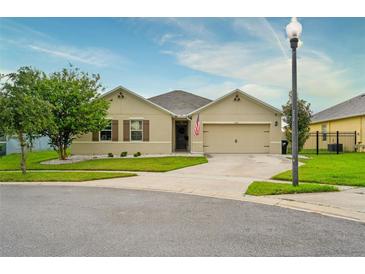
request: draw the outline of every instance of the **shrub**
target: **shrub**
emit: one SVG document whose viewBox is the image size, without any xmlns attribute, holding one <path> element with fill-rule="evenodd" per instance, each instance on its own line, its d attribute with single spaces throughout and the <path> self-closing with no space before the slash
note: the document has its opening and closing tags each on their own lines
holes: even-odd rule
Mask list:
<svg viewBox="0 0 365 274">
<path fill-rule="evenodd" d="M 113 153 L 108 153 L 108 157 L 112 158 L 113 157 L 114 157 Z"/>
<path fill-rule="evenodd" d="M 134 157 L 138 157 L 142 155 L 141 154 L 140 152 L 136 152 L 134 155 Z"/>
<path fill-rule="evenodd" d="M 126 157 L 127 155 L 127 151 L 123 151 L 120 155 L 120 157 Z"/>
</svg>

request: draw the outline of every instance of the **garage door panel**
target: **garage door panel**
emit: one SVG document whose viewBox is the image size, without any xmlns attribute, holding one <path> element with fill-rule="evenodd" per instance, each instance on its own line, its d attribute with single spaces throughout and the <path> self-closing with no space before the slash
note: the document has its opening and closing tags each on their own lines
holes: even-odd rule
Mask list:
<svg viewBox="0 0 365 274">
<path fill-rule="evenodd" d="M 234 124 L 204 124 L 204 141 L 204 152 L 207 153 L 269 153 L 269 139 L 270 133 L 268 124 L 232 125 Z"/>
</svg>

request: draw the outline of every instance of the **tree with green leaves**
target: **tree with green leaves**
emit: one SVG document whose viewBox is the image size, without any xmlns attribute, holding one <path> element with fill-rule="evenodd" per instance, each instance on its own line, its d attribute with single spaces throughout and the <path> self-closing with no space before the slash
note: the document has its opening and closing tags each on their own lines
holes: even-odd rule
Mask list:
<svg viewBox="0 0 365 274">
<path fill-rule="evenodd" d="M 302 99 L 298 101 L 298 147 L 299 151 L 302 149 L 306 141 L 309 137 L 311 117 L 312 117 L 312 112 L 310 108 L 310 103 L 306 102 L 306 101 Z M 292 131 L 292 111 L 291 94 L 290 92 L 288 102 L 282 106 L 284 117 L 284 122 L 288 125 L 284 127 L 287 140 L 291 143 Z"/>
<path fill-rule="evenodd" d="M 54 126 L 43 133 L 50 138 L 51 145 L 58 153 L 60 159 L 65 160 L 67 157 L 67 150 L 74 139 L 81 135 L 89 132 L 98 131 L 104 128 L 108 124 L 108 120 L 106 119 L 109 102 L 99 96 L 99 91 L 104 89 L 100 83 L 100 76 L 95 74 L 90 75 L 70 66 L 70 68 L 57 72 L 51 74 L 46 78 L 42 80 L 42 88 L 40 89 L 42 98 L 52 105 L 52 110 L 51 119 Z"/>
<path fill-rule="evenodd" d="M 22 67 L 16 72 L 5 75 L 1 75 L 0 94 L 0 130 L 3 134 L 12 136 L 16 135 L 20 144 L 21 152 L 21 159 L 20 166 L 23 174 L 26 174 L 26 148 L 30 146 L 29 141 L 33 136 L 41 134 L 53 126 L 49 118 L 51 114 L 52 106 L 47 102 L 38 96 L 41 81 L 44 77 L 43 73 L 30 67 Z"/>
</svg>

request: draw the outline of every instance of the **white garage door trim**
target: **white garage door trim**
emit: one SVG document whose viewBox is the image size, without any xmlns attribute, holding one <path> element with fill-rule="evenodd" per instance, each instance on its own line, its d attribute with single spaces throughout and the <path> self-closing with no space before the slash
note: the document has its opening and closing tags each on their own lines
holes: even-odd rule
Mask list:
<svg viewBox="0 0 365 274">
<path fill-rule="evenodd" d="M 270 123 L 257 122 L 253 123 L 242 123 L 244 122 L 237 123 L 227 122 L 229 123 L 221 122 L 217 123 L 213 122 L 206 122 L 203 127 L 203 147 L 204 153 L 269 153 L 270 147 Z M 210 131 L 211 135 L 208 135 Z"/>
<path fill-rule="evenodd" d="M 216 121 L 211 121 L 209 122 L 203 122 L 203 125 L 208 124 L 208 125 L 211 124 L 234 124 L 232 125 L 236 124 L 241 125 L 247 124 L 248 125 L 255 124 L 259 125 L 264 124 L 270 125 L 273 123 L 269 121 L 259 122 L 252 122 L 248 121 L 234 122 L 230 121 L 226 122 L 218 121 L 214 122 Z"/>
</svg>

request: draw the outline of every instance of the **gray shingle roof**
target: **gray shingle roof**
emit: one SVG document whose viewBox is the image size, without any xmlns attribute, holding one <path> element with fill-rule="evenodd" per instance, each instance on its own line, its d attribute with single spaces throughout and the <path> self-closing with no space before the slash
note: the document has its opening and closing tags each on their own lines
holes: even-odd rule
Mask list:
<svg viewBox="0 0 365 274">
<path fill-rule="evenodd" d="M 178 115 L 184 115 L 189 113 L 211 102 L 212 100 L 199 96 L 193 94 L 185 91 L 179 90 L 175 90 L 170 92 L 149 98 L 148 100 L 174 113 Z"/>
<path fill-rule="evenodd" d="M 365 115 L 365 93 L 364 93 L 357 96 L 346 101 L 326 109 L 313 115 L 312 120 L 312 122 L 326 121 L 331 120 L 354 116 Z"/>
</svg>

